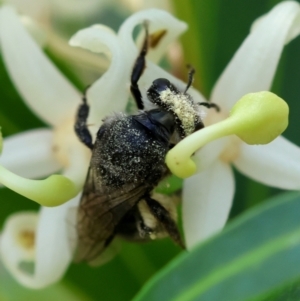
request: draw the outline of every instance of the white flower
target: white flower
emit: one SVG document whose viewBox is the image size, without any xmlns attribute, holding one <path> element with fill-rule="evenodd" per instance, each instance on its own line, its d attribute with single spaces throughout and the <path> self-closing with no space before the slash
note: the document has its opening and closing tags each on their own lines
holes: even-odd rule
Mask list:
<svg viewBox="0 0 300 301">
<path fill-rule="evenodd" d="M 37 115 L 52 127 L 52 129 L 39 129 L 16 135 L 5 139 L 3 153 L 0 159 L 0 163 L 8 169 L 24 177 L 42 177 L 62 169 L 63 173 L 79 185 L 83 185 L 89 160 L 89 151 L 78 140 L 73 131 L 75 111 L 80 101 L 80 95 L 76 90 L 62 75 L 47 58 L 22 26 L 15 12 L 10 7 L 3 7 L 0 11 L 0 38 L 4 62 L 15 85 L 26 102 Z M 131 69 L 138 52 L 132 37 L 133 28 L 146 19 L 150 20 L 150 33 L 159 29 L 167 29 L 167 33 L 157 48 L 150 55 L 158 60 L 162 55 L 168 43 L 176 39 L 179 34 L 186 29 L 186 25 L 165 12 L 157 10 L 148 10 L 134 15 L 125 22 L 117 35 L 109 29 L 103 26 L 92 27 L 80 32 L 72 39 L 72 43 L 101 52 L 111 57 L 111 64 L 104 76 L 94 83 L 88 91 L 88 98 L 91 108 L 90 117 L 91 131 L 96 132 L 104 116 L 119 111 L 124 111 L 129 95 L 129 82 Z M 38 217 L 37 228 L 34 234 L 34 257 L 21 257 L 27 252 L 12 252 L 21 256 L 2 256 L 4 264 L 13 274 L 18 281 L 31 288 L 40 288 L 48 285 L 60 279 L 72 259 L 73 243 L 68 236 L 68 229 L 71 224 L 75 229 L 74 220 L 68 221 L 68 210 L 78 204 L 79 196 L 61 206 L 53 208 L 42 207 Z M 148 67 L 140 85 L 142 89 L 148 87 L 154 78 L 166 77 L 183 89 L 186 85 L 165 72 L 153 63 L 148 62 Z M 9 235 L 10 239 L 1 240 L 1 252 L 7 251 L 12 245 L 22 247 L 14 242 L 14 238 Z M 33 275 L 22 269 L 21 261 L 33 260 L 35 267 Z M 193 97 L 200 99 L 199 94 L 193 91 Z M 24 228 L 32 220 L 28 219 L 28 223 L 23 221 Z M 2 236 L 7 238 L 6 234 L 6 227 Z"/>
<path fill-rule="evenodd" d="M 220 139 L 205 146 L 195 154 L 194 159 L 197 165 L 198 173 L 185 181 L 183 196 L 183 220 L 184 230 L 187 246 L 191 247 L 221 229 L 227 221 L 235 190 L 233 173 L 230 165 L 233 164 L 238 170 L 255 180 L 267 185 L 284 189 L 300 190 L 300 148 L 280 136 L 268 145 L 258 146 L 248 145 L 235 136 L 229 137 Z M 210 109 L 204 124 L 211 124 L 223 119 L 228 116 L 229 111 L 236 101 L 245 94 L 269 89 L 284 45 L 300 33 L 299 22 L 299 3 L 291 1 L 285 1 L 276 6 L 253 27 L 251 32 L 246 38 L 220 77 L 213 89 L 210 100 L 220 106 L 222 110 L 220 115 Z"/>
</svg>

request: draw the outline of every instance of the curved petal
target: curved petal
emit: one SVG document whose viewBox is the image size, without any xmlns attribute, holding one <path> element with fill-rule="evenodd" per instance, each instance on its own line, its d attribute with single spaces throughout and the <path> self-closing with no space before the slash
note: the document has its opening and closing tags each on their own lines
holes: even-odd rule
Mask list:
<svg viewBox="0 0 300 301">
<path fill-rule="evenodd" d="M 119 30 L 118 35 L 121 40 L 121 44 L 124 45 L 124 49 L 126 49 L 127 58 L 130 62 L 134 62 L 138 53 L 138 50 L 135 43 L 133 39 L 133 31 L 136 26 L 142 24 L 145 20 L 149 21 L 149 32 L 150 34 L 159 30 L 165 29 L 167 32 L 155 49 L 151 55 L 151 49 L 146 57 L 151 59 L 151 57 L 154 54 L 156 62 L 166 51 L 167 46 L 173 41 L 177 39 L 179 35 L 184 32 L 187 28 L 187 24 L 175 18 L 169 13 L 165 11 L 157 9 L 149 9 L 138 12 L 134 14 L 125 21 L 122 25 Z"/>
<path fill-rule="evenodd" d="M 128 98 L 129 76 L 133 61 L 127 61 L 124 54 L 125 50 L 114 32 L 108 27 L 100 25 L 96 25 L 79 31 L 70 39 L 70 45 L 84 48 L 97 53 L 102 53 L 111 56 L 111 63 L 109 69 L 87 90 L 87 97 L 91 107 L 89 118 L 89 123 L 93 124 L 97 130 L 103 118 L 103 117 L 112 112 L 124 111 Z"/>
<path fill-rule="evenodd" d="M 72 212 L 78 205 L 80 198 L 80 194 L 77 197 L 62 205 L 54 208 L 50 208 L 42 207 L 40 213 L 36 237 L 36 248 L 35 271 L 32 281 L 32 288 L 41 288 L 56 282 L 61 279 L 72 260 L 73 254 L 76 244 L 76 227 L 75 216 Z"/>
<path fill-rule="evenodd" d="M 200 172 L 204 171 L 206 169 L 217 160 L 220 155 L 223 151 L 227 143 L 229 138 L 225 137 L 224 138 L 218 139 L 209 143 L 196 152 L 194 156 L 193 155 L 193 160 L 196 164 L 197 168 L 197 173 Z"/>
<path fill-rule="evenodd" d="M 270 186 L 276 187 L 284 189 L 299 190 L 300 188 L 300 148 L 283 137 L 281 136 L 266 145 L 248 145 L 244 143 L 241 144 L 240 153 L 239 157 L 234 162 L 234 164 L 239 171 L 255 180 Z"/>
<path fill-rule="evenodd" d="M 39 289 L 45 287 L 58 281 L 63 275 L 71 261 L 76 244 L 76 227 L 75 214 L 80 198 L 80 194 L 77 197 L 65 204 L 54 208 L 50 208 L 42 207 L 39 214 L 31 212 L 13 214 L 6 222 L 0 241 L 0 254 L 2 255 L 3 263 L 19 283 L 30 288 Z M 34 265 L 33 271 L 28 271 L 25 266 L 31 263 Z"/>
<path fill-rule="evenodd" d="M 73 184 L 74 182 L 77 187 L 83 187 L 84 184 L 86 179 L 88 169 L 90 162 L 91 156 L 91 152 L 85 146 L 81 145 L 80 144 L 77 148 L 75 147 L 69 150 L 68 159 L 69 157 L 69 166 L 64 170 L 63 175 L 72 180 Z M 76 144 L 73 146 L 77 146 Z"/>
<path fill-rule="evenodd" d="M 300 29 L 300 15 L 298 15 L 296 19 L 295 19 L 292 27 L 291 27 L 289 32 L 286 38 L 285 44 L 287 44 L 299 35 Z M 258 18 L 252 23 L 250 31 L 252 32 L 261 26 L 261 24 L 265 19 L 268 14 L 264 14 L 266 15 L 263 15 Z"/>
<path fill-rule="evenodd" d="M 230 166 L 219 161 L 216 161 L 210 168 L 201 173 L 195 175 L 185 181 L 183 193 L 183 224 L 187 248 L 191 248 L 200 242 L 222 229 L 226 222 L 231 208 L 234 192 L 234 177 Z"/>
<path fill-rule="evenodd" d="M 62 122 L 65 118 L 74 112 L 80 101 L 80 95 L 68 81 L 50 61 L 37 45 L 26 31 L 20 22 L 18 17 L 13 9 L 9 7 L 2 7 L 0 11 L 0 35 L 3 58 L 9 73 L 14 83 L 22 96 L 32 110 L 44 120 L 50 124 L 57 125 Z"/>
<path fill-rule="evenodd" d="M 35 256 L 34 247 L 34 239 L 36 228 L 38 221 L 38 214 L 35 212 L 20 212 L 10 216 L 5 222 L 2 234 L 0 240 L 0 254 L 4 265 L 11 274 L 22 284 L 26 286 L 31 282 L 31 274 L 24 269 L 22 265 L 33 261 Z"/>
<path fill-rule="evenodd" d="M 211 100 L 223 106 L 229 111 L 233 104 L 245 94 L 252 92 L 257 92 L 263 90 L 269 90 L 283 48 L 286 40 L 293 29 L 294 23 L 299 13 L 299 4 L 294 1 L 287 1 L 279 4 L 268 13 L 265 18 L 247 37 L 226 68 L 217 82 L 213 91 Z"/>
<path fill-rule="evenodd" d="M 8 137 L 4 139 L 4 145 L 2 154 L 0 157 L 0 164 L 2 165 L 11 171 L 21 176 L 28 178 L 40 178 L 56 172 L 61 169 L 61 166 L 53 156 L 52 147 L 53 132 L 48 129 L 35 129 Z"/>
</svg>

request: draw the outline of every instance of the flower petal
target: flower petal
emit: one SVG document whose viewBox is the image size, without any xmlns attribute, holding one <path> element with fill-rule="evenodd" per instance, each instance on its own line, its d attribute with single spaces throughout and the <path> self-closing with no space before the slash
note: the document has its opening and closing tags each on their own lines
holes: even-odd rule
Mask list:
<svg viewBox="0 0 300 301">
<path fill-rule="evenodd" d="M 183 193 L 183 224 L 187 248 L 190 248 L 222 229 L 226 222 L 231 208 L 234 192 L 234 180 L 233 173 L 229 165 L 218 161 L 216 161 L 210 168 L 201 173 L 195 175 L 185 181 Z"/>
<path fill-rule="evenodd" d="M 56 172 L 62 168 L 54 157 L 52 151 L 52 146 L 53 132 L 48 129 L 35 129 L 5 138 L 4 143 L 3 152 L 0 158 L 0 164 L 2 165 L 11 171 L 21 176 L 28 178 L 40 178 Z"/>
<path fill-rule="evenodd" d="M 229 141 L 227 137 L 224 137 L 211 142 L 206 145 L 197 151 L 193 157 L 193 159 L 196 164 L 197 168 L 197 172 L 199 172 L 203 171 L 208 168 L 211 164 L 213 164 L 224 150 L 225 147 L 228 142 Z"/>
<path fill-rule="evenodd" d="M 299 13 L 299 4 L 294 1 L 286 1 L 279 4 L 268 13 L 265 18 L 248 36 L 235 54 L 233 58 L 218 80 L 212 93 L 212 101 L 219 104 L 229 110 L 238 99 L 250 92 L 256 92 L 264 90 L 269 90 L 283 48 L 286 41 L 294 27 L 297 17 Z"/>
<path fill-rule="evenodd" d="M 38 224 L 38 217 L 37 213 L 33 212 L 20 212 L 10 216 L 6 221 L 4 225 L 3 231 L 1 235 L 0 244 L 0 252 L 2 260 L 4 265 L 11 274 L 22 284 L 26 286 L 31 282 L 31 275 L 23 269 L 22 264 L 27 264 L 33 261 L 35 255 L 33 243 L 34 243 L 34 238 L 37 222 Z"/>
<path fill-rule="evenodd" d="M 283 137 L 281 136 L 267 145 L 262 145 L 252 146 L 242 143 L 239 157 L 234 162 L 234 164 L 239 171 L 255 180 L 270 186 L 284 189 L 299 190 L 300 188 L 300 148 Z"/>
<path fill-rule="evenodd" d="M 0 24 L 1 30 L 0 35 L 2 52 L 5 64 L 12 79 L 18 90 L 32 110 L 44 120 L 50 124 L 56 125 L 62 122 L 65 118 L 74 112 L 80 101 L 80 95 L 68 81 L 50 61 L 33 40 L 23 27 L 18 17 L 13 9 L 7 6 L 0 9 Z"/>
<path fill-rule="evenodd" d="M 76 244 L 76 231 L 75 214 L 68 214 L 77 207 L 81 196 L 79 195 L 63 205 L 53 208 L 42 207 L 40 212 L 39 221 L 37 229 L 36 248 L 35 273 L 32 282 L 32 288 L 41 288 L 58 281 L 64 274 L 72 260 L 74 251 Z"/>
<path fill-rule="evenodd" d="M 71 180 L 77 187 L 81 187 L 82 188 L 85 182 L 89 165 L 90 164 L 91 154 L 89 150 L 85 147 L 81 147 L 83 146 L 81 144 L 80 147 L 70 149 L 69 152 L 68 156 L 69 160 L 69 164 L 68 166 L 64 171 L 63 175 Z"/>
<path fill-rule="evenodd" d="M 4 264 L 13 276 L 23 285 L 35 289 L 40 289 L 58 281 L 63 275 L 71 261 L 76 244 L 76 231 L 75 216 L 72 211 L 78 206 L 80 195 L 65 204 L 54 208 L 50 208 L 42 207 L 40 213 L 18 213 L 10 217 L 6 222 L 0 242 L 0 250 Z M 19 245 L 19 240 L 21 233 L 32 233 L 33 241 L 34 245 L 27 249 Z M 34 266 L 33 272 L 26 270 L 26 265 L 32 263 Z"/>
<path fill-rule="evenodd" d="M 94 126 L 95 130 L 97 130 L 104 116 L 113 112 L 124 111 L 128 98 L 128 90 L 129 74 L 133 64 L 133 62 L 128 62 L 125 57 L 124 54 L 126 50 L 124 49 L 115 33 L 108 27 L 100 25 L 96 25 L 79 31 L 70 39 L 70 45 L 84 48 L 97 53 L 103 53 L 111 58 L 111 63 L 109 68 L 87 91 L 87 97 L 91 108 L 88 122 Z"/>
<path fill-rule="evenodd" d="M 151 48 L 147 57 L 151 59 L 151 56 L 155 56 L 157 62 L 166 51 L 167 46 L 174 41 L 187 29 L 187 24 L 175 18 L 169 13 L 165 11 L 157 9 L 148 9 L 136 13 L 127 19 L 122 25 L 119 30 L 118 35 L 121 40 L 121 43 L 126 51 L 127 58 L 130 62 L 134 62 L 139 51 L 133 39 L 133 31 L 137 25 L 143 24 L 144 21 L 149 21 L 149 34 L 163 29 L 168 31 L 159 43 L 154 49 L 151 55 Z"/>
</svg>

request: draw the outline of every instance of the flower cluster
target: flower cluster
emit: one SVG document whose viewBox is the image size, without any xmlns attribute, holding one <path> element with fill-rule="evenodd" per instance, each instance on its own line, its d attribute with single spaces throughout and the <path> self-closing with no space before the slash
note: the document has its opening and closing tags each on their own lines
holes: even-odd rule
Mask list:
<svg viewBox="0 0 300 301">
<path fill-rule="evenodd" d="M 75 221 L 72 211 L 78 204 L 80 195 L 76 195 L 82 187 L 88 166 L 90 154 L 74 135 L 73 128 L 75 112 L 80 100 L 80 94 L 48 59 L 21 24 L 18 16 L 12 8 L 3 6 L 0 10 L 0 40 L 4 62 L 13 82 L 26 103 L 43 120 L 49 125 L 49 129 L 37 129 L 5 139 L 3 153 L 0 158 L 0 181 L 16 191 L 46 206 L 62 205 L 52 208 L 42 206 L 39 213 L 18 214 L 8 218 L 1 235 L 0 252 L 2 261 L 20 283 L 32 288 L 44 287 L 60 279 L 71 261 L 77 236 L 73 232 Z M 186 157 L 180 150 L 183 144 L 179 144 L 168 154 L 167 163 L 176 174 L 178 168 L 173 163 L 178 159 L 193 165 L 189 171 L 183 166 L 184 176 L 196 171 L 195 175 L 185 180 L 183 196 L 183 219 L 186 242 L 189 248 L 222 228 L 227 220 L 234 193 L 234 181 L 230 163 L 234 164 L 241 172 L 265 184 L 286 189 L 299 189 L 300 163 L 300 149 L 281 137 L 275 138 L 286 128 L 288 110 L 285 102 L 268 92 L 254 93 L 269 90 L 284 45 L 300 33 L 297 21 L 300 12 L 299 3 L 288 1 L 278 5 L 255 24 L 214 87 L 211 100 L 220 106 L 221 113 L 209 111 L 204 121 L 207 128 L 192 135 L 183 141 Z M 157 65 L 167 46 L 187 28 L 186 24 L 176 19 L 166 12 L 153 9 L 136 13 L 125 21 L 117 34 L 103 25 L 96 25 L 79 31 L 70 40 L 71 45 L 106 55 L 110 60 L 109 69 L 88 89 L 87 96 L 91 109 L 89 120 L 91 132 L 95 134 L 104 116 L 124 110 L 130 96 L 129 82 L 132 66 L 138 53 L 138 48 L 132 37 L 134 28 L 148 19 L 150 34 L 165 29 L 166 34 L 157 46 L 150 50 L 145 71 L 139 83 L 141 90 L 145 92 L 155 78 L 166 78 L 183 91 L 187 85 L 166 72 Z M 8 170 L 27 178 L 40 178 L 62 170 L 62 175 L 40 180 L 18 178 Z M 191 88 L 189 92 L 196 103 L 206 101 L 200 93 Z M 34 270 L 32 274 L 22 269 L 21 262 L 34 262 Z M 58 185 L 65 188 L 69 194 L 62 195 Z M 188 157 L 201 147 L 191 162 Z M 245 144 L 263 144 L 274 140 L 267 145 L 256 146 Z M 204 146 L 213 139 L 217 140 Z"/>
</svg>

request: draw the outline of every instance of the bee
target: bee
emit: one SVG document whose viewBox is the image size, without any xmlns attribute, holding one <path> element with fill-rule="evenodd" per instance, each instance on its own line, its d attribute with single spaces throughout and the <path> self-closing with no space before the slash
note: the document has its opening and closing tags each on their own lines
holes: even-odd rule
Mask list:
<svg viewBox="0 0 300 301">
<path fill-rule="evenodd" d="M 75 256 L 76 261 L 94 261 L 109 245 L 116 236 L 135 241 L 145 241 L 151 238 L 157 238 L 169 235 L 174 242 L 184 248 L 184 244 L 177 226 L 176 217 L 176 206 L 171 201 L 153 196 L 153 190 L 163 178 L 170 174 L 165 162 L 165 157 L 168 151 L 179 141 L 194 132 L 204 127 L 200 114 L 199 105 L 218 108 L 214 104 L 206 103 L 195 104 L 192 98 L 187 92 L 192 83 L 194 70 L 190 70 L 188 83 L 183 93 L 165 78 L 155 79 L 147 92 L 147 97 L 157 107 L 150 110 L 144 110 L 144 103 L 138 84 L 140 78 L 146 65 L 146 58 L 149 42 L 148 23 L 144 21 L 145 38 L 140 52 L 133 66 L 130 90 L 139 110 L 137 114 L 129 116 L 121 113 L 106 117 L 98 131 L 94 144 L 87 125 L 89 108 L 85 94 L 78 111 L 74 128 L 78 137 L 92 152 L 91 160 L 86 181 L 77 214 L 78 247 Z"/>
</svg>

